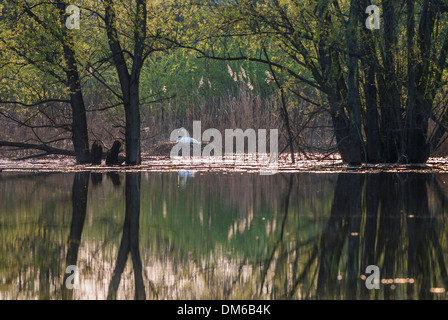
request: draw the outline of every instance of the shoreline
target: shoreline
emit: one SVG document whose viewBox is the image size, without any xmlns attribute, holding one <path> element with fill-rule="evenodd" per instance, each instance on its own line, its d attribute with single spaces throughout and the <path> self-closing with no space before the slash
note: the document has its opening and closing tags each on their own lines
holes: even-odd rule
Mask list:
<svg viewBox="0 0 448 320">
<path fill-rule="evenodd" d="M 187 171 L 218 173 L 258 173 L 267 167 L 256 161 L 245 160 L 241 161 L 232 160 L 227 161 L 212 159 L 188 159 L 174 160 L 164 156 L 143 156 L 141 165 L 135 166 L 108 166 L 104 164 L 98 165 L 77 165 L 72 157 L 54 156 L 55 157 L 20 161 L 0 158 L 0 173 L 17 172 L 55 172 L 64 173 L 88 171 L 93 172 L 171 172 Z M 299 158 L 293 165 L 288 156 L 280 156 L 274 174 L 289 173 L 379 173 L 383 172 L 448 173 L 448 157 L 438 157 L 430 158 L 426 164 L 363 164 L 359 166 L 351 166 L 342 162 L 339 157 L 335 156 L 328 160 L 310 159 Z"/>
</svg>

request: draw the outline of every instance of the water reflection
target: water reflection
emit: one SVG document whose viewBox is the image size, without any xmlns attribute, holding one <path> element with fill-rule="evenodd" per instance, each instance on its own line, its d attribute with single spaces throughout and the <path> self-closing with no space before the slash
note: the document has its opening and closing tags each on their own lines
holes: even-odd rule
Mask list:
<svg viewBox="0 0 448 320">
<path fill-rule="evenodd" d="M 66 266 L 78 266 L 78 253 L 86 215 L 88 192 L 89 174 L 88 172 L 75 173 L 72 190 L 72 217 L 67 245 Z M 71 274 L 66 272 L 62 284 L 62 299 L 69 299 L 73 298 L 73 290 L 69 290 L 66 285 L 67 279 Z M 92 183 L 97 184 L 99 180 L 93 178 L 96 175 L 92 175 Z"/>
<path fill-rule="evenodd" d="M 91 178 L 92 184 L 95 185 L 101 184 L 103 178 L 103 174 L 102 173 L 94 172 L 93 172 L 90 174 Z"/>
<path fill-rule="evenodd" d="M 196 171 L 191 171 L 186 170 L 182 171 L 179 171 L 178 174 L 178 181 L 179 185 L 183 187 L 187 184 L 187 180 L 194 177 L 196 173 Z"/>
<path fill-rule="evenodd" d="M 126 263 L 129 254 L 131 256 L 135 282 L 135 299 L 142 300 L 146 299 L 145 288 L 143 283 L 142 270 L 142 263 L 139 250 L 139 230 L 140 208 L 140 198 L 141 174 L 133 172 L 134 173 L 126 173 L 125 192 L 126 210 L 122 236 L 115 267 L 108 291 L 107 299 L 116 299 L 119 285 Z"/>
<path fill-rule="evenodd" d="M 437 175 L 410 173 L 384 174 L 290 174 L 270 176 L 254 174 L 198 174 L 186 177 L 170 173 L 107 173 L 104 180 L 102 174 L 84 172 L 73 174 L 18 175 L 1 173 L 0 179 L 0 299 L 303 299 L 446 299 L 448 283 L 447 262 L 448 257 L 446 200 L 448 175 Z M 368 290 L 365 285 L 366 269 L 370 265 L 378 265 L 382 284 L 379 290 Z M 67 290 L 65 267 L 76 264 L 80 271 L 80 289 Z M 179 178 L 185 178 L 180 189 Z"/>
</svg>

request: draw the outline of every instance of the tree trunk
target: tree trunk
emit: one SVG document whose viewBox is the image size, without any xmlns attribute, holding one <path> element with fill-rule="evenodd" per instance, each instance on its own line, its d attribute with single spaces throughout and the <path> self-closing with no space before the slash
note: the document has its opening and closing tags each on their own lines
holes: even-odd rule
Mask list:
<svg viewBox="0 0 448 320">
<path fill-rule="evenodd" d="M 381 51 L 385 72 L 379 76 L 379 99 L 381 111 L 381 131 L 384 139 L 383 162 L 394 162 L 398 161 L 400 156 L 403 151 L 402 148 L 403 144 L 402 140 L 401 111 L 400 100 L 398 90 L 399 86 L 396 79 L 396 68 L 395 59 L 396 47 L 397 19 L 395 13 L 395 9 L 396 5 L 394 0 L 388 0 L 383 2 L 384 50 Z"/>
<path fill-rule="evenodd" d="M 318 11 L 321 32 L 319 33 L 318 52 L 318 59 L 322 72 L 322 86 L 328 98 L 329 107 L 338 150 L 343 161 L 348 163 L 352 162 L 351 158 L 350 135 L 350 127 L 349 120 L 345 112 L 341 94 L 345 89 L 343 75 L 339 61 L 339 53 L 328 46 L 331 17 L 327 10 L 329 4 L 328 1 L 321 1 L 319 5 L 319 13 Z"/>
<path fill-rule="evenodd" d="M 414 48 L 415 46 L 415 33 L 414 4 L 414 0 L 407 0 L 407 38 L 408 70 L 408 77 L 407 92 L 408 96 L 406 108 L 406 117 L 405 121 L 406 125 L 406 143 L 408 148 L 412 148 L 412 146 L 416 144 L 416 132 L 415 128 L 417 127 L 416 110 L 416 86 L 415 88 L 416 75 L 415 68 L 417 65 Z M 415 150 L 410 150 L 410 157 L 415 158 Z"/>
<path fill-rule="evenodd" d="M 366 79 L 364 87 L 365 94 L 366 112 L 366 127 L 367 149 L 367 161 L 370 163 L 377 163 L 381 161 L 382 157 L 382 147 L 380 138 L 379 121 L 378 107 L 377 96 L 377 91 L 375 83 L 375 66 L 368 66 L 366 72 Z"/>
<path fill-rule="evenodd" d="M 129 165 L 139 165 L 141 162 L 141 144 L 140 127 L 141 125 L 140 120 L 139 97 L 139 75 L 133 74 L 131 76 L 130 102 L 129 106 L 125 109 L 126 121 L 126 163 Z"/>
<path fill-rule="evenodd" d="M 67 84 L 70 91 L 70 101 L 72 112 L 72 137 L 76 158 L 77 164 L 86 164 L 91 162 L 91 157 L 89 147 L 88 130 L 86 114 L 86 110 L 82 93 L 81 84 L 74 49 L 74 42 L 71 34 L 65 26 L 66 12 L 65 14 L 66 4 L 59 0 L 58 0 L 57 5 L 60 12 L 62 25 L 62 43 L 64 56 L 64 60 L 66 65 L 64 69 L 67 77 Z"/>
<path fill-rule="evenodd" d="M 382 146 L 380 136 L 378 104 L 376 80 L 376 68 L 375 64 L 378 64 L 374 39 L 373 32 L 361 32 L 360 49 L 361 53 L 364 58 L 361 62 L 361 66 L 364 77 L 365 113 L 365 117 L 366 153 L 367 151 L 366 160 L 370 163 L 379 163 L 382 158 Z M 359 19 L 361 24 L 364 22 L 365 15 L 360 15 Z M 363 3 L 365 7 L 370 6 L 370 1 L 366 0 Z"/>
<path fill-rule="evenodd" d="M 76 155 L 76 162 L 79 164 L 86 164 L 91 162 L 91 157 L 89 149 L 87 126 L 85 108 L 82 96 L 81 91 L 78 91 L 71 95 L 71 102 L 73 118 L 72 127 L 73 132 L 73 136 L 72 136 L 74 148 Z"/>
<path fill-rule="evenodd" d="M 140 74 L 144 58 L 144 44 L 146 36 L 146 25 L 147 9 L 145 0 L 136 0 L 137 10 L 135 17 L 134 49 L 132 65 L 131 71 L 129 72 L 122 48 L 118 38 L 118 32 L 116 28 L 116 16 L 113 7 L 113 0 L 105 0 L 105 19 L 107 36 L 114 64 L 116 68 L 121 87 L 126 120 L 125 138 L 126 144 L 126 165 L 139 165 L 141 161 L 140 115 L 139 108 L 139 86 Z"/>
<path fill-rule="evenodd" d="M 435 8 L 429 1 L 425 1 L 422 12 L 418 32 L 417 43 L 415 44 L 413 40 L 414 35 L 413 22 L 408 16 L 408 32 L 410 32 L 408 46 L 417 47 L 420 55 L 418 61 L 414 57 L 414 52 L 410 51 L 410 58 L 409 65 L 413 67 L 409 72 L 409 101 L 407 107 L 410 114 L 409 128 L 408 128 L 407 152 L 410 163 L 419 163 L 426 162 L 430 155 L 430 150 L 427 143 L 429 112 L 433 103 L 433 98 L 431 89 L 428 85 L 432 80 L 432 73 L 430 65 L 432 46 L 432 33 L 434 26 L 435 12 Z M 408 15 L 414 6 L 408 2 Z"/>
<path fill-rule="evenodd" d="M 347 85 L 348 89 L 347 106 L 347 110 L 349 114 L 350 124 L 349 128 L 350 142 L 350 157 L 347 163 L 357 165 L 362 163 L 362 147 L 361 116 L 361 102 L 359 94 L 359 74 L 358 59 L 356 56 L 358 49 L 358 38 L 357 33 L 359 17 L 359 1 L 351 1 L 348 25 L 346 34 L 347 38 L 348 58 L 348 68 Z"/>
<path fill-rule="evenodd" d="M 341 113 L 332 112 L 331 116 L 338 150 L 340 154 L 343 161 L 347 163 L 351 163 L 351 158 L 349 130 L 349 125 L 348 120 L 342 110 Z"/>
</svg>

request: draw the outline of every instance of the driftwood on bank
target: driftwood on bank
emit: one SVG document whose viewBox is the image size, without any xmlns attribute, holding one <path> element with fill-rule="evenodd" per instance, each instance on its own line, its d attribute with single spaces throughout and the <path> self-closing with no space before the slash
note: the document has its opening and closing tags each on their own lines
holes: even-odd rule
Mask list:
<svg viewBox="0 0 448 320">
<path fill-rule="evenodd" d="M 11 147 L 23 149 L 31 149 L 45 151 L 42 153 L 40 153 L 23 157 L 16 160 L 24 160 L 51 155 L 76 156 L 75 150 L 69 150 L 52 147 L 48 145 L 44 144 L 20 143 L 21 142 L 0 141 L 0 147 Z M 106 159 L 106 165 L 121 165 L 125 161 L 124 157 L 120 156 L 119 153 L 122 152 L 121 148 L 121 144 L 119 141 L 115 141 L 111 149 L 107 152 L 103 152 L 101 145 L 96 141 L 92 145 L 91 153 L 92 159 L 92 165 L 100 165 L 102 159 Z"/>
<path fill-rule="evenodd" d="M 59 155 L 72 156 L 76 156 L 75 152 L 73 150 L 69 150 L 61 149 L 42 144 L 20 143 L 18 142 L 0 141 L 0 147 L 14 147 L 24 149 L 34 149 L 39 150 L 47 152 L 45 153 L 39 154 L 39 156 L 49 155 L 50 154 Z"/>
</svg>

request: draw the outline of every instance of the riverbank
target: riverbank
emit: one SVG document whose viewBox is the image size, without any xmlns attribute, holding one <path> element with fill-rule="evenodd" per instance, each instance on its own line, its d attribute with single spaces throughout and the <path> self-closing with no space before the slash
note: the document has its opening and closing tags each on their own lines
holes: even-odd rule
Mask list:
<svg viewBox="0 0 448 320">
<path fill-rule="evenodd" d="M 276 166 L 267 167 L 266 162 L 255 159 L 249 159 L 225 161 L 217 158 L 193 159 L 171 159 L 165 156 L 155 156 L 143 155 L 141 165 L 131 167 L 127 166 L 85 165 L 77 165 L 73 157 L 57 156 L 51 156 L 44 158 L 20 161 L 0 158 L 0 172 L 78 172 L 82 171 L 103 172 L 133 172 L 137 171 L 146 172 L 174 172 L 183 171 L 206 172 L 239 173 L 256 173 L 264 169 L 269 169 L 274 173 L 317 172 L 341 172 L 364 173 L 397 172 L 442 173 L 448 173 L 448 157 L 430 158 L 426 164 L 410 164 L 406 165 L 390 164 L 364 164 L 360 166 L 350 166 L 342 162 L 338 155 L 333 155 L 324 159 L 319 155 L 308 159 L 301 155 L 297 154 L 295 163 L 291 162 L 290 155 L 280 155 Z"/>
</svg>

